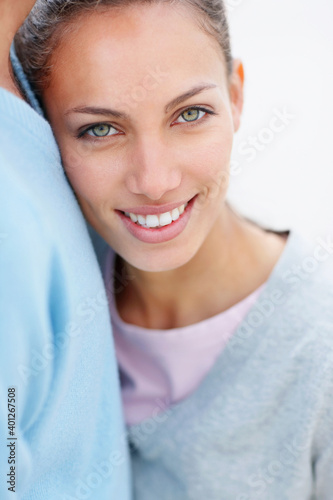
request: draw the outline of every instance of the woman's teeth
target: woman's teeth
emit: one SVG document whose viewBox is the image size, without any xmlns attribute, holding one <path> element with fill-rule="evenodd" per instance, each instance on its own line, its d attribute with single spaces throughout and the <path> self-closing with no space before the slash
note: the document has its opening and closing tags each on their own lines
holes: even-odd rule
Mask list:
<svg viewBox="0 0 333 500">
<path fill-rule="evenodd" d="M 160 214 L 150 215 L 142 216 L 144 215 L 136 215 L 138 214 L 124 212 L 126 216 L 130 218 L 134 222 L 142 226 L 147 228 L 151 228 L 162 227 L 168 225 L 177 220 L 184 211 L 188 203 L 186 203 L 177 208 L 173 209 L 172 211 Z"/>
</svg>

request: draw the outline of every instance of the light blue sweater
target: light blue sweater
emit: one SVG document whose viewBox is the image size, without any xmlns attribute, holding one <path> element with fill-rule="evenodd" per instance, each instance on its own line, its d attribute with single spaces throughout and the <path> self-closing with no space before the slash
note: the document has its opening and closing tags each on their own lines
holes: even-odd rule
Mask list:
<svg viewBox="0 0 333 500">
<path fill-rule="evenodd" d="M 83 217 L 62 170 L 57 146 L 48 123 L 25 102 L 0 88 L 0 368 L 0 500 L 19 498 L 23 500 L 131 500 L 129 464 L 120 400 L 119 384 L 107 303 L 102 278 Z M 8 387 L 11 407 L 15 409 L 15 427 L 8 426 Z M 7 489 L 14 485 L 16 494 Z"/>
<path fill-rule="evenodd" d="M 231 338 L 212 369 L 195 392 L 182 402 L 161 414 L 154 412 L 154 416 L 129 429 L 133 449 L 132 458 L 136 500 L 333 500 L 333 234 L 318 240 L 314 245 L 303 238 L 298 232 L 292 231 L 283 253 L 274 269 L 262 294 Z M 162 402 L 156 401 L 156 410 Z"/>
</svg>

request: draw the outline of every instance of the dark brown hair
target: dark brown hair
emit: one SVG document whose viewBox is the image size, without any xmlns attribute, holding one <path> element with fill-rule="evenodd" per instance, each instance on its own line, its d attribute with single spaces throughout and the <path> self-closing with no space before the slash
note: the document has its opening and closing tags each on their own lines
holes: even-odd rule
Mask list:
<svg viewBox="0 0 333 500">
<path fill-rule="evenodd" d="M 36 93 L 39 97 L 48 85 L 52 68 L 51 57 L 65 31 L 70 30 L 76 17 L 97 10 L 107 10 L 111 8 L 117 9 L 138 4 L 142 5 L 163 2 L 173 5 L 182 5 L 191 9 L 200 28 L 216 39 L 220 46 L 226 62 L 228 76 L 232 71 L 232 60 L 230 44 L 229 29 L 223 0 L 37 0 L 37 1 L 29 16 L 15 37 L 15 48 L 24 70 Z"/>
</svg>

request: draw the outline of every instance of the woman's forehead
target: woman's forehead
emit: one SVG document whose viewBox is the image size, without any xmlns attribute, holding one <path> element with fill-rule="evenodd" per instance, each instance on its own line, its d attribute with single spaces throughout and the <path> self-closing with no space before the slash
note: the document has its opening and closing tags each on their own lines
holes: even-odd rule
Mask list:
<svg viewBox="0 0 333 500">
<path fill-rule="evenodd" d="M 50 84 L 60 84 L 78 88 L 83 86 L 91 89 L 112 88 L 115 93 L 131 83 L 132 86 L 149 79 L 149 75 L 158 67 L 170 84 L 178 85 L 178 81 L 191 80 L 195 76 L 198 80 L 217 79 L 222 83 L 225 68 L 219 44 L 199 28 L 191 16 L 186 14 L 183 9 L 179 10 L 167 4 L 154 4 L 149 6 L 117 10 L 114 14 L 112 10 L 81 16 L 76 27 L 63 37 L 53 56 L 54 68 Z"/>
</svg>

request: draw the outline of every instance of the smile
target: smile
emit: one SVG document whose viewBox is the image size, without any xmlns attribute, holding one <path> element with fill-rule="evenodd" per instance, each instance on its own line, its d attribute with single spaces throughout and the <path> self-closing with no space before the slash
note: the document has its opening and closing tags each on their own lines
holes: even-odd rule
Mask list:
<svg viewBox="0 0 333 500">
<path fill-rule="evenodd" d="M 166 242 L 175 238 L 184 231 L 191 216 L 193 206 L 198 195 L 195 195 L 193 198 L 177 207 L 173 203 L 163 209 L 171 208 L 171 210 L 160 213 L 155 212 L 161 212 L 161 207 L 138 207 L 134 210 L 128 211 L 114 210 L 126 229 L 133 237 L 143 242 L 153 244 Z M 140 213 L 138 211 L 145 212 L 145 214 Z"/>
<path fill-rule="evenodd" d="M 143 227 L 148 228 L 155 228 L 162 227 L 166 226 L 179 219 L 179 218 L 183 213 L 188 204 L 188 202 L 176 208 L 171 211 L 160 214 L 151 214 L 143 215 L 131 213 L 124 212 L 125 216 L 129 218 L 135 223 Z"/>
</svg>

